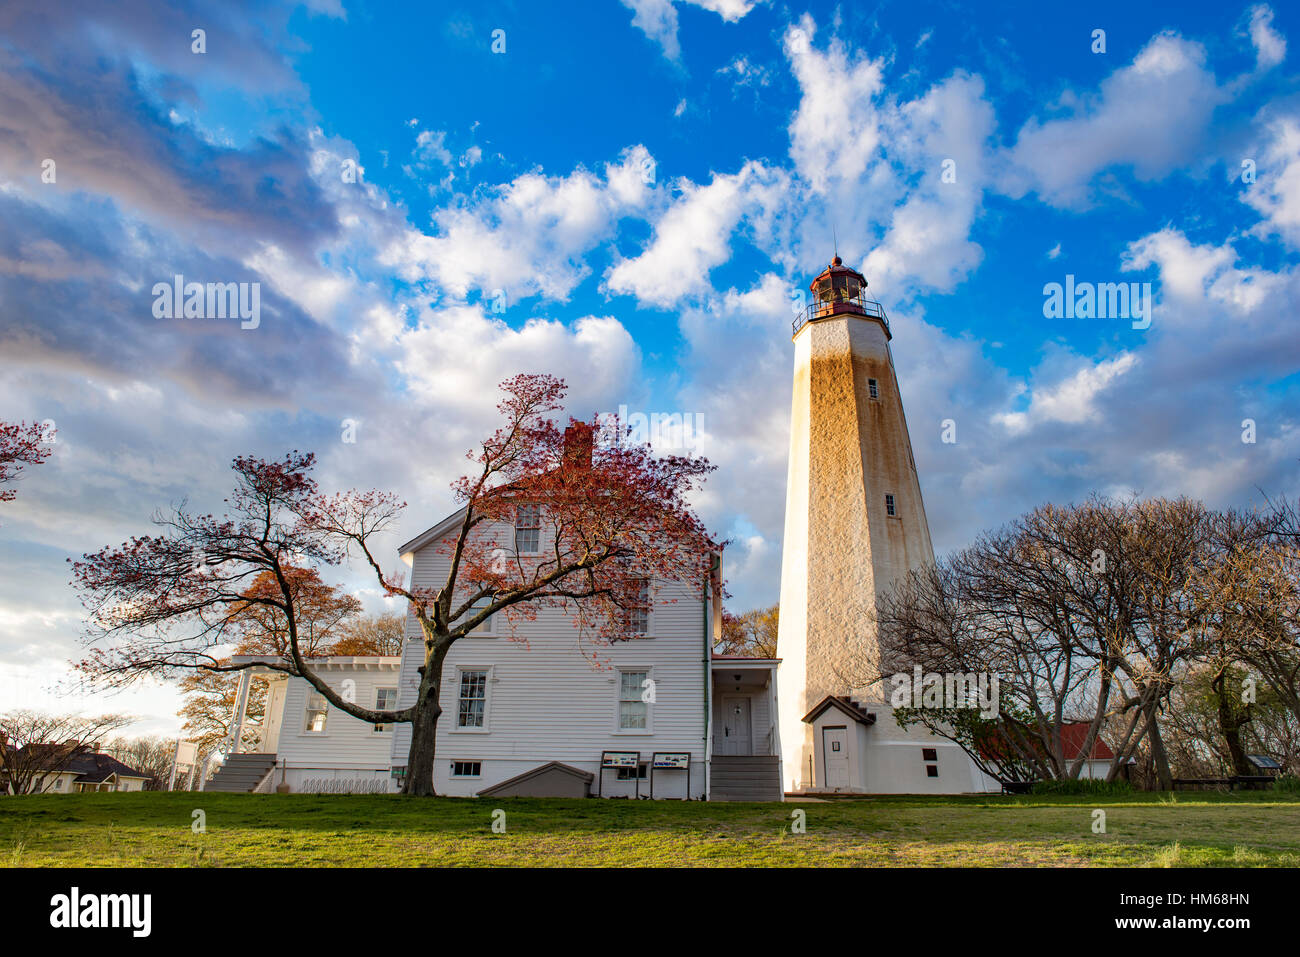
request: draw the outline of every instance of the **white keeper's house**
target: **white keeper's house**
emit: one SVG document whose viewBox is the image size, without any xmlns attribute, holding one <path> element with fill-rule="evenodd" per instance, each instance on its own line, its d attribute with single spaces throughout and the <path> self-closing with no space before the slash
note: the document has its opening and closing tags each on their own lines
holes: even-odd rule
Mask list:
<svg viewBox="0 0 1300 957">
<path fill-rule="evenodd" d="M 654 601 L 637 638 L 598 649 L 601 667 L 584 654 L 571 621 L 558 609 L 543 609 L 509 638 L 492 622 L 454 644 L 445 663 L 434 785 L 440 794 L 634 797 L 780 800 L 784 792 L 956 793 L 997 789 L 957 744 L 916 728 L 901 728 L 877 687 L 849 688 L 843 675 L 881 658 L 874 620 L 877 598 L 910 570 L 933 560 L 930 535 L 889 342 L 893 337 L 882 305 L 866 298 L 866 279 L 837 258 L 812 282 L 813 302 L 793 324 L 794 373 L 777 659 L 719 658 L 712 652 L 720 633 L 719 570 L 707 589 L 667 580 L 647 583 Z M 212 786 L 234 790 L 395 790 L 405 769 L 410 727 L 372 727 L 332 708 L 303 681 L 265 671 L 243 674 L 233 741 L 251 680 L 270 682 L 267 715 L 257 753 L 232 755 Z M 330 684 L 377 708 L 411 704 L 423 655 L 418 626 L 411 617 L 403 657 L 318 659 L 315 666 Z M 447 578 L 447 551 L 436 546 L 460 527 L 458 511 L 400 548 L 415 588 L 438 588 Z M 522 511 L 515 527 L 497 527 L 489 532 L 524 554 L 539 547 L 536 517 Z"/>
<path fill-rule="evenodd" d="M 435 771 L 437 793 L 455 796 L 585 796 L 731 800 L 781 800 L 776 659 L 722 658 L 712 653 L 721 623 L 717 575 L 707 588 L 668 581 L 648 582 L 652 608 L 637 623 L 642 637 L 583 650 L 571 619 L 561 609 L 545 608 L 510 634 L 493 619 L 452 646 L 445 663 Z M 267 713 L 252 751 L 230 755 L 209 789 L 255 791 L 360 792 L 396 790 L 404 773 L 410 739 L 410 725 L 374 727 L 331 706 L 302 679 L 257 668 L 243 672 L 236 708 L 236 728 L 252 681 L 268 682 Z M 313 659 L 313 667 L 335 690 L 376 708 L 403 707 L 414 701 L 423 651 L 418 622 L 409 616 L 405 654 L 399 657 Z M 446 580 L 449 551 L 438 544 L 458 533 L 463 513 L 458 511 L 400 547 L 414 588 L 437 588 Z M 518 528 L 498 527 L 487 532 L 527 553 L 540 547 L 532 515 L 522 511 Z M 233 660 L 251 665 L 265 659 L 247 655 Z"/>
</svg>

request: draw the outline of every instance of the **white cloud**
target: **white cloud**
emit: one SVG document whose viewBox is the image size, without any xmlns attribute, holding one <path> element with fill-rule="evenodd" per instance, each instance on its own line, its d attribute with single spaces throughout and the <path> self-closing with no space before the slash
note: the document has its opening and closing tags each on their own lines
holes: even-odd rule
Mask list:
<svg viewBox="0 0 1300 957">
<path fill-rule="evenodd" d="M 632 25 L 639 29 L 650 39 L 659 44 L 668 59 L 676 61 L 680 58 L 680 46 L 678 38 L 678 15 L 673 0 L 621 0 L 623 6 L 633 11 Z M 749 13 L 755 5 L 755 0 L 677 0 L 677 3 L 694 6 L 716 13 L 728 22 L 737 22 Z"/>
<path fill-rule="evenodd" d="M 1255 180 L 1242 199 L 1266 218 L 1253 232 L 1259 235 L 1279 234 L 1292 248 L 1300 247 L 1300 117 L 1289 115 L 1276 118 L 1267 127 L 1268 142 L 1258 160 Z"/>
<path fill-rule="evenodd" d="M 446 147 L 446 131 L 423 130 L 417 136 L 414 154 L 417 161 L 423 163 L 436 162 L 444 166 L 449 166 L 452 161 L 452 155 Z"/>
<path fill-rule="evenodd" d="M 1249 33 L 1251 41 L 1256 50 L 1257 68 L 1266 69 L 1281 63 L 1285 59 L 1287 44 L 1285 38 L 1272 27 L 1274 13 L 1267 4 L 1253 6 L 1249 12 Z"/>
<path fill-rule="evenodd" d="M 771 72 L 766 68 L 752 62 L 748 57 L 742 55 L 736 57 L 726 66 L 720 68 L 716 71 L 719 75 L 735 77 L 734 86 L 739 87 L 766 87 L 772 82 Z"/>
<path fill-rule="evenodd" d="M 1180 230 L 1166 228 L 1129 243 L 1123 258 L 1123 269 L 1130 271 L 1158 266 L 1160 290 L 1166 302 L 1176 305 L 1176 309 L 1160 309 L 1156 320 L 1162 323 L 1169 321 L 1184 325 L 1199 322 L 1215 323 L 1221 327 L 1224 309 L 1243 319 L 1258 311 L 1267 302 L 1278 295 L 1290 279 L 1290 273 L 1274 273 L 1258 268 L 1236 268 L 1238 255 L 1231 245 L 1193 245 Z"/>
<path fill-rule="evenodd" d="M 497 401 L 494 384 L 519 372 L 547 372 L 568 379 L 571 399 L 578 406 L 608 401 L 618 394 L 621 384 L 638 378 L 640 352 L 628 331 L 613 317 L 586 316 L 570 324 L 534 318 L 518 329 L 488 317 L 475 307 L 457 306 L 439 310 L 426 310 L 416 327 L 402 334 L 396 364 L 410 393 L 422 402 L 441 407 L 470 408 L 489 419 Z"/>
<path fill-rule="evenodd" d="M 880 120 L 872 101 L 883 91 L 883 61 L 863 58 L 851 63 L 848 52 L 839 38 L 833 39 L 824 53 L 811 45 L 816 28 L 811 16 L 805 15 L 798 25 L 789 27 L 784 36 L 784 49 L 801 91 L 801 101 L 789 127 L 791 157 L 799 173 L 815 191 L 825 191 L 833 181 L 856 180 L 865 172 L 881 144 Z"/>
<path fill-rule="evenodd" d="M 1140 179 L 1154 180 L 1195 159 L 1215 107 L 1226 99 L 1206 64 L 1205 48 L 1169 31 L 1154 36 L 1132 61 L 1103 80 L 1097 94 L 1081 95 L 1067 90 L 1055 105 L 1064 116 L 1044 120 L 1034 117 L 1025 124 L 1007 158 L 1010 166 L 1002 187 L 1015 199 L 1032 190 L 1044 201 L 1056 206 L 1075 207 L 1088 204 L 1093 178 L 1110 166 L 1129 166 Z"/>
<path fill-rule="evenodd" d="M 1043 423 L 1056 422 L 1076 425 L 1097 419 L 1101 415 L 1095 400 L 1117 379 L 1132 370 L 1138 363 L 1138 357 L 1132 353 L 1125 352 L 1115 357 L 1082 367 L 1069 376 L 1051 386 L 1033 389 L 1029 406 L 1025 411 L 996 414 L 993 419 L 1013 433 L 1020 433 Z"/>
<path fill-rule="evenodd" d="M 763 212 L 779 205 L 784 191 L 785 175 L 758 162 L 750 161 L 737 174 L 715 174 L 708 185 L 698 185 L 684 179 L 678 182 L 681 195 L 655 224 L 654 239 L 640 255 L 617 263 L 607 274 L 605 285 L 610 292 L 633 294 L 642 302 L 667 307 L 685 296 L 708 289 L 708 270 L 729 260 L 732 254 L 731 235 L 744 219 L 762 234 L 768 228 Z"/>
<path fill-rule="evenodd" d="M 865 269 L 882 286 L 913 284 L 937 290 L 950 290 L 982 262 L 983 249 L 969 239 L 988 178 L 987 144 L 994 128 L 994 117 L 980 78 L 959 72 L 929 90 L 923 97 L 905 104 L 888 120 L 886 139 L 899 145 L 895 153 L 909 168 L 921 170 L 921 177 L 901 206 L 896 208 L 884 237 L 865 260 Z"/>
<path fill-rule="evenodd" d="M 813 45 L 816 26 L 809 15 L 786 31 L 783 44 L 802 97 L 789 126 L 791 159 L 806 191 L 789 199 L 788 214 L 797 220 L 795 255 L 782 261 L 788 268 L 805 267 L 812 254 L 824 257 L 832 225 L 837 231 L 841 253 L 849 263 L 861 262 L 869 281 L 895 298 L 908 294 L 908 287 L 948 290 L 981 262 L 983 250 L 968 237 L 991 177 L 989 151 L 996 120 L 981 78 L 958 70 L 915 99 L 900 101 L 886 92 L 884 60 L 854 54 L 836 37 L 822 50 Z"/>
<path fill-rule="evenodd" d="M 621 0 L 623 5 L 634 12 L 632 25 L 641 30 L 647 37 L 661 46 L 664 54 L 668 59 L 676 61 L 680 56 L 680 48 L 677 36 L 678 22 L 676 9 L 670 0 Z"/>
<path fill-rule="evenodd" d="M 434 212 L 435 236 L 407 228 L 384 249 L 379 260 L 408 281 L 430 280 L 451 296 L 463 300 L 475 288 L 490 297 L 497 288 L 504 291 L 509 302 L 534 293 L 562 301 L 589 272 L 584 254 L 612 236 L 617 218 L 645 207 L 654 191 L 645 172 L 654 162 L 643 146 L 625 149 L 618 164 L 607 164 L 603 178 L 580 168 L 563 178 L 532 171 L 488 192 L 487 196 Z"/>
<path fill-rule="evenodd" d="M 685 0 L 687 3 L 718 14 L 727 22 L 737 22 L 748 14 L 756 4 L 756 0 Z"/>
</svg>

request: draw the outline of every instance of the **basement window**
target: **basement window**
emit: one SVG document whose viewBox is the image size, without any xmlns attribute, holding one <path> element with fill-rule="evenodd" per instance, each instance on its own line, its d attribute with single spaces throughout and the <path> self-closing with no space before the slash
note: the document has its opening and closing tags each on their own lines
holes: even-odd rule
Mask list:
<svg viewBox="0 0 1300 957">
<path fill-rule="evenodd" d="M 895 499 L 893 494 L 885 494 L 885 503 L 887 515 L 891 517 L 896 517 L 896 508 Z"/>
<path fill-rule="evenodd" d="M 645 780 L 647 775 L 647 763 L 640 763 L 636 769 L 631 768 L 621 767 L 617 769 L 617 780 L 626 781 L 637 779 L 641 780 Z"/>
<path fill-rule="evenodd" d="M 452 777 L 479 777 L 481 773 L 481 761 L 453 761 L 451 764 Z"/>
<path fill-rule="evenodd" d="M 872 399 L 879 399 L 878 381 L 871 377 L 868 381 L 868 387 L 869 397 Z"/>
</svg>

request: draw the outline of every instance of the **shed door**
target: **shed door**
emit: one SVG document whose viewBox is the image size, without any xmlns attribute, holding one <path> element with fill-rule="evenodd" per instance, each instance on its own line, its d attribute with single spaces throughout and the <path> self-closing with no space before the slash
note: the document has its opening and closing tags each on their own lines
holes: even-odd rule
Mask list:
<svg viewBox="0 0 1300 957">
<path fill-rule="evenodd" d="M 824 763 L 826 770 L 826 786 L 830 788 L 848 789 L 849 783 L 848 729 L 844 727 L 823 728 Z"/>
<path fill-rule="evenodd" d="M 733 755 L 749 755 L 753 753 L 751 730 L 751 699 L 747 696 L 728 696 L 723 698 L 723 753 Z"/>
</svg>

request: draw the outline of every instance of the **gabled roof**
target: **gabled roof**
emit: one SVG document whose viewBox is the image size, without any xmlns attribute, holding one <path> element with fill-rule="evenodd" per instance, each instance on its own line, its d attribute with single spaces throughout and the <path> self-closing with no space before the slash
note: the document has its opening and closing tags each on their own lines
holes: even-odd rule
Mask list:
<svg viewBox="0 0 1300 957">
<path fill-rule="evenodd" d="M 806 715 L 801 720 L 806 723 L 810 723 L 814 721 L 828 709 L 833 707 L 839 710 L 852 719 L 867 726 L 873 725 L 876 721 L 876 716 L 868 712 L 847 696 L 828 695 L 820 702 Z"/>
<path fill-rule="evenodd" d="M 462 507 L 422 533 L 399 547 L 399 555 L 404 557 L 437 539 L 459 525 L 463 520 L 467 507 Z"/>
<path fill-rule="evenodd" d="M 1062 759 L 1067 762 L 1074 762 L 1082 754 L 1090 723 L 1085 721 L 1063 723 L 1061 727 Z M 1093 744 L 1087 760 L 1113 760 L 1115 756 L 1113 751 L 1098 733 Z M 982 741 L 979 746 L 980 756 L 992 760 L 999 760 L 998 746 L 990 741 Z M 1041 749 L 1041 743 L 1034 737 L 1034 746 Z M 1134 759 L 1129 759 L 1129 763 L 1135 763 Z M 1006 739 L 993 739 L 997 741 Z"/>
<path fill-rule="evenodd" d="M 1082 752 L 1089 726 L 1088 722 L 1073 722 L 1062 725 L 1061 732 L 1063 755 L 1064 759 L 1070 761 L 1076 760 Z M 1112 760 L 1115 754 L 1098 733 L 1093 743 L 1089 759 L 1102 760 Z"/>
<path fill-rule="evenodd" d="M 108 755 L 100 753 L 86 753 L 77 756 L 60 767 L 44 772 L 50 774 L 68 773 L 76 775 L 75 781 L 89 783 L 99 783 L 114 775 L 147 779 L 148 775 L 133 768 Z M 21 749 L 19 754 L 30 749 L 48 750 L 61 746 L 45 744 L 34 744 Z"/>
<path fill-rule="evenodd" d="M 572 766 L 556 761 L 552 761 L 479 791 L 479 796 L 490 796 L 524 782 L 530 779 L 554 772 L 559 772 L 572 776 L 589 785 L 595 779 L 595 775 Z"/>
</svg>

